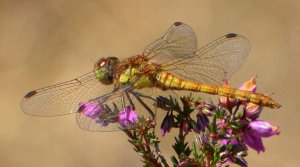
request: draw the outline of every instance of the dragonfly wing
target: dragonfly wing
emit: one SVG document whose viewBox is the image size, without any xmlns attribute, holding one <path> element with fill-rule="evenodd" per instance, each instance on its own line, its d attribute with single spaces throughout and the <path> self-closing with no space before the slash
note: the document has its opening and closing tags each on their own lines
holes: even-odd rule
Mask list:
<svg viewBox="0 0 300 167">
<path fill-rule="evenodd" d="M 30 115 L 39 116 L 56 116 L 68 114 L 77 112 L 80 102 L 89 100 L 112 91 L 114 87 L 111 85 L 102 85 L 99 81 L 95 76 L 94 72 L 91 72 L 72 80 L 51 86 L 35 90 L 30 92 L 22 99 L 21 104 L 22 111 Z"/>
<path fill-rule="evenodd" d="M 164 70 L 168 71 L 184 79 L 197 82 L 210 84 L 221 85 L 223 82 L 224 78 L 229 78 L 236 70 L 240 68 L 249 53 L 250 47 L 250 42 L 243 36 L 231 33 L 220 38 L 209 44 L 197 51 L 197 38 L 195 33 L 191 27 L 183 23 L 178 22 L 173 24 L 164 36 L 151 44 L 145 49 L 144 54 L 150 61 L 160 64 Z"/>
<path fill-rule="evenodd" d="M 213 84 L 218 85 L 222 85 L 224 79 L 229 77 L 242 66 L 250 50 L 250 42 L 244 37 L 240 35 L 234 34 L 228 34 L 201 48 L 200 50 L 196 51 L 193 57 L 186 58 L 172 65 L 166 67 L 165 69 L 170 72 L 184 79 L 202 83 Z"/>
<path fill-rule="evenodd" d="M 118 119 L 120 112 L 124 111 L 125 107 L 134 105 L 135 109 L 135 110 L 139 116 L 142 116 L 146 118 L 151 116 L 151 114 L 146 110 L 144 105 L 147 105 L 152 111 L 155 106 L 155 101 L 149 97 L 145 97 L 141 95 L 138 95 L 141 100 L 142 100 L 144 104 L 143 104 L 133 95 L 137 93 L 138 92 L 129 90 L 130 91 L 119 91 L 115 94 L 111 94 L 111 96 L 107 97 L 109 98 L 105 97 L 105 101 L 101 102 L 101 105 L 106 106 L 103 108 L 107 109 L 101 112 L 101 116 L 98 117 L 100 118 L 94 119 L 88 117 L 82 113 L 77 113 L 76 116 L 77 122 L 80 128 L 90 131 L 113 131 L 120 130 Z"/>
<path fill-rule="evenodd" d="M 196 34 L 193 29 L 189 26 L 185 24 L 180 22 L 175 22 L 169 29 L 163 37 L 152 43 L 148 46 L 146 48 L 144 51 L 144 56 L 145 56 L 152 62 L 156 62 L 162 65 L 171 64 L 169 63 L 175 62 L 179 60 L 184 59 L 184 57 L 192 57 L 197 49 L 197 39 Z"/>
<path fill-rule="evenodd" d="M 120 127 L 117 121 L 112 122 L 112 121 L 106 125 L 102 125 L 96 122 L 97 121 L 88 117 L 83 114 L 79 113 L 77 113 L 76 116 L 77 123 L 80 128 L 84 130 L 91 131 L 107 132 L 112 131 L 116 131 L 120 130 Z M 107 118 L 108 121 L 113 120 L 117 120 L 118 118 L 118 116 L 116 115 L 113 117 Z"/>
</svg>

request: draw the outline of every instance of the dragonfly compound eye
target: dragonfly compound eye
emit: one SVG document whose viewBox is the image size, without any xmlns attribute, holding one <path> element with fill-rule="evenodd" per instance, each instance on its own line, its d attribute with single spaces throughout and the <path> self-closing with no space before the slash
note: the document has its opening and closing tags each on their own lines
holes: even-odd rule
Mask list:
<svg viewBox="0 0 300 167">
<path fill-rule="evenodd" d="M 107 85 L 112 84 L 113 84 L 114 79 L 114 75 L 115 68 L 118 62 L 119 62 L 118 58 L 114 57 L 109 57 L 107 58 L 103 58 L 98 61 L 95 66 L 95 70 L 94 71 L 96 75 L 96 78 L 102 83 Z"/>
</svg>

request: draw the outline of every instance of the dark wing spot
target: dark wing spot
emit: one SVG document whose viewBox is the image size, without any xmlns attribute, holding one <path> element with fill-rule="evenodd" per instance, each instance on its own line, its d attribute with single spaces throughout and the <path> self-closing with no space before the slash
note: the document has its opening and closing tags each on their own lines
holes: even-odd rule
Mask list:
<svg viewBox="0 0 300 167">
<path fill-rule="evenodd" d="M 228 33 L 226 36 L 226 38 L 232 38 L 237 36 L 237 34 L 233 33 Z"/>
<path fill-rule="evenodd" d="M 32 91 L 26 94 L 26 95 L 23 97 L 27 99 L 33 96 L 38 92 L 34 90 L 35 91 Z"/>
<path fill-rule="evenodd" d="M 177 26 L 181 25 L 183 23 L 181 22 L 175 22 L 174 25 Z"/>
<path fill-rule="evenodd" d="M 24 98 L 27 99 L 35 95 L 36 93 L 37 95 L 37 91 L 34 90 L 30 92 L 25 95 Z"/>
<path fill-rule="evenodd" d="M 78 110 L 79 114 L 80 113 L 87 107 L 85 105 L 81 105 Z"/>
</svg>

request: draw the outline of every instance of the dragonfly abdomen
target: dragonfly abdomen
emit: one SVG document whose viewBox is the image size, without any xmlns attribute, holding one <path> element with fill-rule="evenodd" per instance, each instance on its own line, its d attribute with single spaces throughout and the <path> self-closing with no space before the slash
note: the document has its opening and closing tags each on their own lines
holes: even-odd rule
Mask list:
<svg viewBox="0 0 300 167">
<path fill-rule="evenodd" d="M 279 108 L 281 105 L 276 102 L 269 97 L 259 93 L 254 93 L 250 91 L 241 90 L 233 89 L 235 88 L 222 87 L 218 86 L 199 83 L 184 80 L 170 73 L 166 72 L 161 72 L 155 76 L 158 82 L 158 84 L 165 88 L 181 90 L 187 90 L 206 93 L 211 94 L 224 96 L 241 100 L 243 101 L 256 103 L 256 104 L 272 108 Z"/>
</svg>

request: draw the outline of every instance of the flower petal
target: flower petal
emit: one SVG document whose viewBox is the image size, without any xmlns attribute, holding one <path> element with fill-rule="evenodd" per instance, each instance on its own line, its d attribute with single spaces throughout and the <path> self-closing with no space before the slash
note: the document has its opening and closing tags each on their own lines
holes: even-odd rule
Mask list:
<svg viewBox="0 0 300 167">
<path fill-rule="evenodd" d="M 207 129 L 209 126 L 209 120 L 207 116 L 199 111 L 199 113 L 197 115 L 197 122 L 198 126 L 202 132 L 204 132 L 206 127 Z"/>
<path fill-rule="evenodd" d="M 248 91 L 255 92 L 257 87 L 256 86 L 256 77 L 252 77 L 249 81 L 243 83 L 239 88 L 239 90 L 244 90 Z"/>
<path fill-rule="evenodd" d="M 171 132 L 170 131 L 174 124 L 174 116 L 170 113 L 168 112 L 164 119 L 163 120 L 161 126 L 161 135 L 164 137 L 167 132 Z"/>
<path fill-rule="evenodd" d="M 243 136 L 242 134 L 242 137 L 245 143 L 250 147 L 255 150 L 259 153 L 261 151 L 265 152 L 263 151 L 265 151 L 261 137 L 254 136 L 249 133 L 250 132 L 245 131 L 244 134 Z"/>
<path fill-rule="evenodd" d="M 247 117 L 251 119 L 255 119 L 258 118 L 263 108 L 264 107 L 251 102 L 249 102 L 249 104 L 248 102 L 244 108 L 245 113 Z"/>
<path fill-rule="evenodd" d="M 133 109 L 130 108 L 132 107 L 126 107 L 125 111 L 120 112 L 119 117 L 119 122 L 121 125 L 126 127 L 132 125 L 130 124 L 134 124 L 137 123 L 138 119 L 138 117 L 136 113 Z"/>
<path fill-rule="evenodd" d="M 226 108 L 231 111 L 234 106 L 236 105 L 236 101 L 235 99 L 224 96 L 221 96 L 219 99 L 219 105 L 225 108 Z M 225 78 L 224 83 L 222 87 L 229 88 L 228 80 L 226 79 Z"/>
<path fill-rule="evenodd" d="M 274 135 L 279 135 L 280 133 L 279 128 L 275 126 L 274 126 L 269 123 L 265 121 L 262 121 L 259 120 L 255 121 L 251 121 L 249 124 L 249 131 L 252 135 L 262 137 L 270 137 Z"/>
<path fill-rule="evenodd" d="M 95 101 L 96 102 L 87 102 L 89 103 L 81 102 L 79 103 L 80 107 L 79 106 L 78 112 L 79 112 L 90 118 L 94 119 L 98 118 L 98 117 L 100 113 L 103 109 L 103 107 L 99 102 Z"/>
</svg>

